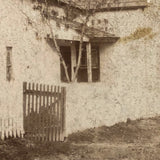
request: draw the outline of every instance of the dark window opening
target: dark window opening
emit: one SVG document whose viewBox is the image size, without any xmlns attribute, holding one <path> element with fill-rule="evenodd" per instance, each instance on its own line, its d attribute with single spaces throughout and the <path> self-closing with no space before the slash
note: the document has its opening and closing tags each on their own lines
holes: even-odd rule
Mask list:
<svg viewBox="0 0 160 160">
<path fill-rule="evenodd" d="M 98 82 L 100 79 L 100 68 L 99 59 L 100 61 L 99 56 L 99 47 L 92 44 L 91 50 L 91 54 L 92 60 L 91 59 L 92 67 L 92 82 Z M 82 53 L 81 64 L 78 72 L 77 79 L 78 82 L 88 82 L 87 64 L 87 58 L 86 47 L 86 43 L 84 43 L 82 49 Z M 76 47 L 76 51 L 77 59 L 78 61 L 79 49 L 79 44 L 77 43 Z M 75 71 L 75 68 L 74 69 Z"/>
<path fill-rule="evenodd" d="M 6 58 L 6 77 L 7 81 L 11 81 L 12 77 L 12 47 L 6 47 L 6 53 L 7 51 Z"/>
<path fill-rule="evenodd" d="M 97 46 L 92 46 L 91 50 L 92 62 L 92 81 L 95 82 L 96 82 L 100 80 L 100 66 L 99 62 L 100 64 L 99 53 L 99 47 Z"/>
<path fill-rule="evenodd" d="M 61 53 L 67 67 L 68 74 L 70 79 L 71 79 L 71 50 L 70 46 L 61 46 L 60 49 Z M 67 82 L 67 80 L 64 68 L 62 64 L 60 64 L 61 76 L 61 81 L 63 82 Z"/>
</svg>

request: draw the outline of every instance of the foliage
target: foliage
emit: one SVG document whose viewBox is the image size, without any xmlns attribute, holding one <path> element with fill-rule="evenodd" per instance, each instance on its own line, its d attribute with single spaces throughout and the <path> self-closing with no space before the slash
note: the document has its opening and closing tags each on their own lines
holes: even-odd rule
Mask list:
<svg viewBox="0 0 160 160">
<path fill-rule="evenodd" d="M 121 41 L 124 42 L 132 41 L 133 40 L 137 40 L 145 37 L 152 34 L 153 37 L 152 30 L 152 28 L 148 27 L 149 28 L 138 28 L 132 33 L 128 36 L 121 38 Z"/>
</svg>

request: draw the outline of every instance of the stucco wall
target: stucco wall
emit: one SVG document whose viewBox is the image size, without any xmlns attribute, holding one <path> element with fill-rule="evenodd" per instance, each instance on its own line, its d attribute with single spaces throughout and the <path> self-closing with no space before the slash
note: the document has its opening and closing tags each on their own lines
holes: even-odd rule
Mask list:
<svg viewBox="0 0 160 160">
<path fill-rule="evenodd" d="M 47 84 L 59 84 L 60 80 L 60 69 L 59 58 L 54 50 L 52 50 L 45 40 L 43 36 L 39 39 L 36 35 L 37 30 L 43 32 L 42 24 L 38 18 L 37 19 L 38 25 L 29 25 L 27 19 L 26 15 L 31 16 L 35 22 L 37 13 L 32 12 L 31 7 L 29 13 L 29 8 L 27 4 L 22 4 L 21 1 L 15 1 L 15 3 L 12 1 L 6 1 L 0 0 L 0 67 L 0 118 L 14 118 L 17 124 L 22 128 L 22 119 L 23 114 L 22 110 L 23 106 L 22 99 L 23 92 L 22 87 L 24 81 L 31 82 Z M 12 60 L 13 78 L 10 83 L 6 79 L 6 46 L 12 46 Z M 24 11 L 23 7 L 26 7 Z M 24 14 L 22 12 L 25 11 Z"/>
<path fill-rule="evenodd" d="M 114 44 L 101 44 L 100 51 L 100 72 L 101 82 L 86 84 L 88 83 L 72 84 L 68 87 L 67 94 L 67 115 L 68 133 L 86 128 L 104 125 L 111 125 L 120 121 L 124 121 L 128 118 L 134 119 L 144 117 L 155 116 L 156 114 L 160 114 L 160 101 L 159 103 L 160 93 L 159 81 L 160 75 L 160 25 L 160 10 L 156 7 L 152 6 L 144 10 L 120 11 L 114 12 L 98 13 L 94 18 L 94 20 L 102 19 L 108 19 L 108 29 L 116 35 L 122 38 Z M 136 30 L 145 31 L 144 33 L 137 34 Z"/>
<path fill-rule="evenodd" d="M 68 85 L 60 82 L 60 68 L 59 59 L 55 51 L 50 48 L 43 37 L 49 32 L 42 22 L 39 14 L 37 11 L 33 11 L 29 1 L 25 1 L 15 0 L 13 4 L 13 0 L 0 0 L 0 74 L 1 72 L 0 79 L 0 116 L 7 117 L 18 117 L 17 122 L 22 128 L 22 82 L 25 81 L 49 84 L 59 84 L 67 87 L 67 112 L 66 116 L 67 124 L 67 133 L 69 133 L 90 127 L 94 127 L 102 125 L 111 125 L 120 121 L 125 121 L 128 117 L 133 119 L 145 116 L 150 116 L 158 114 L 160 112 L 159 107 L 160 90 L 159 86 L 160 70 L 160 34 L 159 36 L 160 28 L 160 14 L 158 8 L 148 8 L 143 11 L 141 10 L 98 13 L 93 19 L 108 19 L 108 26 L 109 31 L 122 38 L 114 44 L 100 44 L 100 77 L 101 81 L 96 83 L 72 83 Z M 13 79 L 10 83 L 6 81 L 6 46 L 12 46 L 13 68 Z M 55 24 L 53 21 L 53 25 L 56 33 L 60 33 L 64 39 L 78 36 L 76 32 L 70 30 L 66 31 L 64 27 L 57 29 Z M 146 32 L 146 35 L 135 39 L 132 36 L 136 29 L 151 28 L 150 32 Z M 35 23 L 30 24 L 26 16 L 27 14 Z"/>
<path fill-rule="evenodd" d="M 62 85 L 60 81 L 60 62 L 58 54 L 56 53 L 56 49 L 52 48 L 47 44 L 45 39 L 49 33 L 51 37 L 50 28 L 47 23 L 43 20 L 39 10 L 35 10 L 34 7 L 35 4 L 31 1 L 25 0 L 14 0 L 16 1 L 8 0 L 0 0 L 0 67 L 0 117 L 0 121 L 2 119 L 8 123 L 8 118 L 13 119 L 18 129 L 23 130 L 23 124 L 23 90 L 22 86 L 24 81 L 37 83 L 57 85 Z M 57 26 L 56 22 L 52 20 L 50 23 L 54 33 L 59 39 L 72 40 L 76 40 L 80 38 L 78 33 L 72 29 L 67 29 L 64 24 L 60 24 L 60 26 Z M 9 83 L 6 79 L 6 54 L 7 56 L 6 47 L 12 47 L 12 79 Z M 57 7 L 50 8 L 56 10 L 58 13 L 59 18 L 63 17 L 65 13 L 62 9 Z M 88 38 L 84 36 L 84 40 L 88 40 Z M 73 46 L 70 42 L 69 46 Z"/>
</svg>

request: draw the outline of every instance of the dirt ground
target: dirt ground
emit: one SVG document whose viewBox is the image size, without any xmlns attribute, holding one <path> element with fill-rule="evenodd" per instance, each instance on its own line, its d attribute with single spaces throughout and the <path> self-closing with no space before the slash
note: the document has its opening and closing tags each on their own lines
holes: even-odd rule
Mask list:
<svg viewBox="0 0 160 160">
<path fill-rule="evenodd" d="M 55 143 L 48 143 L 44 144 L 36 143 L 36 144 L 30 141 L 18 139 L 11 139 L 4 141 L 0 141 L 0 159 L 3 160 L 160 160 L 160 117 L 154 117 L 156 118 L 142 119 L 132 121 L 128 118 L 127 123 L 119 123 L 113 126 L 109 127 L 104 126 L 97 128 L 87 129 L 87 130 L 69 135 L 67 142 Z"/>
</svg>

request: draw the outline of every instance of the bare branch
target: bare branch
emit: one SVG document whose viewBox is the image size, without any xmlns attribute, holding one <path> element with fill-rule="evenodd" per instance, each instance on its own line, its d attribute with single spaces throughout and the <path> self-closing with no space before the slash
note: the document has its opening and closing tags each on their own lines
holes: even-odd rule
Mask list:
<svg viewBox="0 0 160 160">
<path fill-rule="evenodd" d="M 53 33 L 52 28 L 50 23 L 47 23 L 48 27 L 50 28 L 51 36 L 55 46 L 57 52 L 60 58 L 60 60 L 64 68 L 65 73 L 67 80 L 67 82 L 70 82 L 70 80 L 67 68 L 66 64 L 64 60 L 60 51 L 60 49 L 57 43 L 57 41 L 54 34 Z"/>
</svg>

